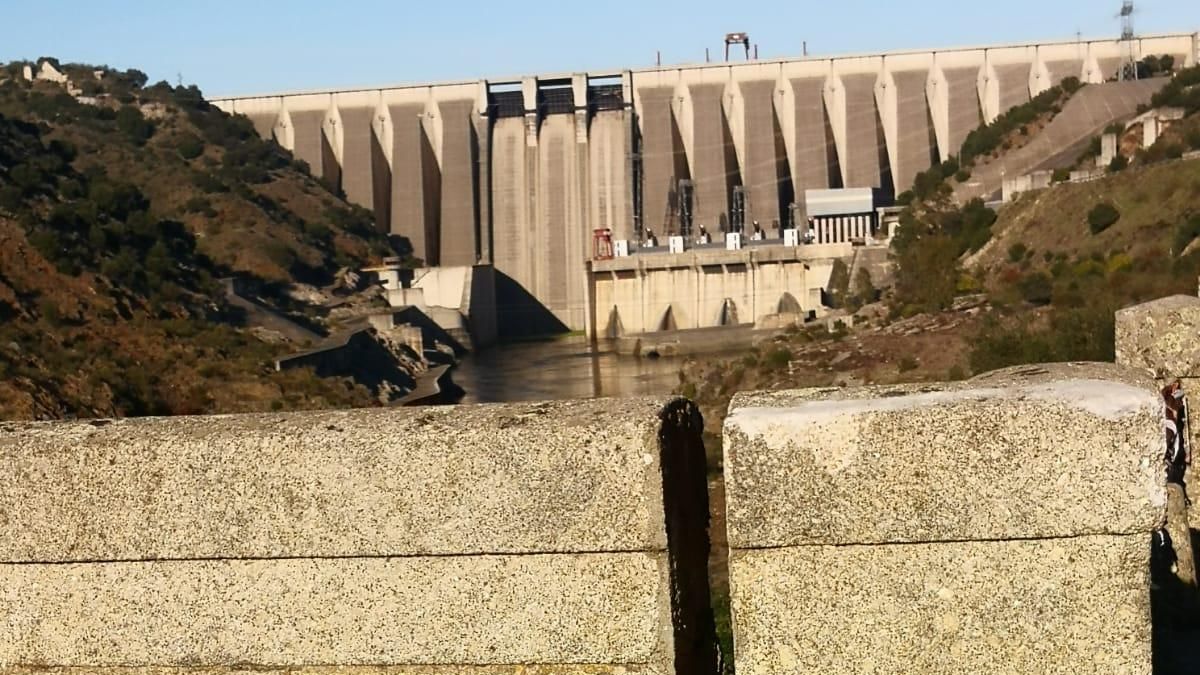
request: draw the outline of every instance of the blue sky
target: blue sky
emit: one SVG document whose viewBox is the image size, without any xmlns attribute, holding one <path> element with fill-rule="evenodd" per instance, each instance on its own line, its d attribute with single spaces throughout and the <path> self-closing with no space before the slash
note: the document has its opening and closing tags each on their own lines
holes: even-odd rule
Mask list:
<svg viewBox="0 0 1200 675">
<path fill-rule="evenodd" d="M 715 56 L 723 47 L 722 36 L 728 31 L 749 31 L 763 58 L 799 55 L 806 39 L 812 55 L 1054 39 L 1118 35 L 1117 0 L 927 0 L 920 2 L 849 0 L 818 2 L 805 0 L 660 2 L 633 0 L 478 2 L 474 0 L 289 0 L 41 0 L 34 2 L 0 0 L 0 62 L 43 56 L 143 70 L 152 78 L 198 84 L 208 96 L 306 89 L 650 66 L 661 49 L 664 64 L 702 61 L 706 45 Z M 1138 0 L 1138 33 L 1200 31 L 1200 3 L 1196 0 Z"/>
</svg>

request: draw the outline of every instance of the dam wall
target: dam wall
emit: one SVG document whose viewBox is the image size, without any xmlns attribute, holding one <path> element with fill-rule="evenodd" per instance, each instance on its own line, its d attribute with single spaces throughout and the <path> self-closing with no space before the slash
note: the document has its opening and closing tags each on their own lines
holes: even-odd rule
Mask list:
<svg viewBox="0 0 1200 675">
<path fill-rule="evenodd" d="M 1152 673 L 1149 533 L 1163 525 L 1167 502 L 1163 469 L 1162 400 L 1148 378 L 1109 363 L 1019 367 L 962 383 L 743 394 L 735 396 L 724 429 L 730 580 L 737 673 L 747 675 L 805 672 L 920 673 L 1007 672 Z"/>
<path fill-rule="evenodd" d="M 585 260 L 591 257 L 592 231 L 610 228 L 614 239 L 640 241 L 649 231 L 660 237 L 679 232 L 683 210 L 712 233 L 733 227 L 735 216 L 768 230 L 802 220 L 805 189 L 870 186 L 890 195 L 906 190 L 917 173 L 956 154 L 969 131 L 1072 75 L 1093 84 L 1116 76 L 1124 45 L 1108 39 L 841 56 L 731 62 L 216 99 L 219 108 L 249 117 L 260 134 L 278 141 L 351 201 L 374 211 L 381 228 L 410 239 L 416 256 L 429 265 L 496 264 L 499 288 L 512 285 L 539 308 L 515 304 L 505 309 L 521 317 L 547 312 L 565 329 L 582 330 L 588 318 Z M 1138 56 L 1172 54 L 1181 65 L 1197 62 L 1196 33 L 1139 37 L 1134 43 Z"/>
<path fill-rule="evenodd" d="M 151 673 L 181 668 L 196 672 L 248 669 L 258 672 L 375 673 L 383 666 L 407 673 L 469 675 L 576 673 L 592 675 L 716 675 L 716 649 L 708 607 L 705 475 L 700 415 L 685 401 L 629 399 L 512 405 L 1 425 L 0 466 L 7 478 L 0 502 L 0 673 L 53 668 L 69 672 Z"/>
</svg>

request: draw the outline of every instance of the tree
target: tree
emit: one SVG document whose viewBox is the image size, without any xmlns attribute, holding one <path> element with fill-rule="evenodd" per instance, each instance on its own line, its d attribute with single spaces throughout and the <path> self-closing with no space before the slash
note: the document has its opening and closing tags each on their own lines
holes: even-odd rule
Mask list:
<svg viewBox="0 0 1200 675">
<path fill-rule="evenodd" d="M 148 76 L 142 71 L 135 69 L 127 69 L 123 75 L 124 79 L 136 88 L 143 88 L 148 80 Z"/>
<path fill-rule="evenodd" d="M 959 251 L 953 239 L 945 235 L 940 234 L 923 237 L 915 244 L 898 251 L 895 292 L 898 303 L 903 307 L 911 307 L 917 311 L 935 311 L 947 308 L 953 303 L 960 273 L 958 261 Z"/>
<path fill-rule="evenodd" d="M 116 118 L 118 129 L 123 133 L 136 145 L 142 145 L 153 136 L 155 129 L 154 123 L 146 119 L 138 107 L 127 105 L 122 107 L 117 111 Z"/>
<path fill-rule="evenodd" d="M 191 160 L 200 156 L 203 152 L 205 146 L 203 140 L 194 134 L 186 133 L 180 139 L 177 148 L 181 157 L 186 160 Z"/>
</svg>

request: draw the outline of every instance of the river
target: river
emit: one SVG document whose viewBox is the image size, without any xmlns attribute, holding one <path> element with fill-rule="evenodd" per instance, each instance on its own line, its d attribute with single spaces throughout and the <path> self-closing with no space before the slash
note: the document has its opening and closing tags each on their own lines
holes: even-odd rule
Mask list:
<svg viewBox="0 0 1200 675">
<path fill-rule="evenodd" d="M 467 392 L 459 403 L 479 403 L 662 395 L 669 394 L 678 384 L 678 372 L 683 360 L 673 358 L 651 359 L 620 355 L 613 351 L 611 344 L 603 341 L 594 346 L 583 336 L 572 336 L 542 341 L 501 344 L 477 353 L 469 353 L 451 372 L 451 380 Z"/>
</svg>

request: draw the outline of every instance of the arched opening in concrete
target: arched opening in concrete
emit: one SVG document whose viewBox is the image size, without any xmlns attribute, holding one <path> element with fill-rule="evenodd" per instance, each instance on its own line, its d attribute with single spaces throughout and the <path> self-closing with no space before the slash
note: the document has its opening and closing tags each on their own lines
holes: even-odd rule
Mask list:
<svg viewBox="0 0 1200 675">
<path fill-rule="evenodd" d="M 717 325 L 722 327 L 729 326 L 735 326 L 739 323 L 736 303 L 730 298 L 725 298 L 718 319 Z"/>
<path fill-rule="evenodd" d="M 803 312 L 800 304 L 790 292 L 785 292 L 780 298 L 777 305 L 777 313 L 782 314 L 799 314 Z"/>
<path fill-rule="evenodd" d="M 657 331 L 673 331 L 678 329 L 672 306 L 668 306 L 664 312 L 657 326 Z"/>
<path fill-rule="evenodd" d="M 613 305 L 604 332 L 604 336 L 608 338 L 617 338 L 624 334 L 624 330 L 617 306 Z"/>
</svg>

